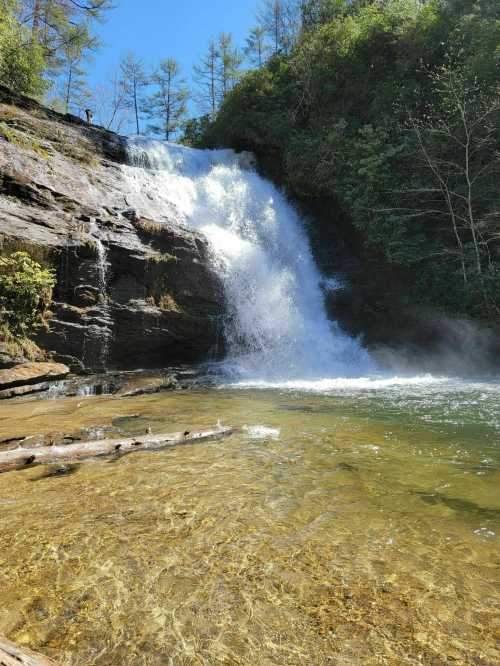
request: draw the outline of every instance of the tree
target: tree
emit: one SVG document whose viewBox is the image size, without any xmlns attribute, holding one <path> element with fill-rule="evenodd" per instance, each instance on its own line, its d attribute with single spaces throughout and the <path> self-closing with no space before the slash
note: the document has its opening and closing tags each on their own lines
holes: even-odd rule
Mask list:
<svg viewBox="0 0 500 666">
<path fill-rule="evenodd" d="M 50 304 L 55 280 L 53 271 L 43 267 L 32 259 L 26 252 L 16 252 L 7 257 L 0 258 L 0 321 L 12 335 L 22 337 L 30 336 L 42 323 L 44 314 Z"/>
<path fill-rule="evenodd" d="M 274 54 L 282 53 L 289 54 L 300 31 L 301 19 L 301 0 L 263 0 L 261 7 L 257 14 L 258 24 L 272 40 Z"/>
<path fill-rule="evenodd" d="M 95 111 L 97 123 L 111 131 L 120 132 L 127 121 L 130 113 L 126 107 L 124 91 L 120 81 L 120 72 L 113 72 L 109 77 L 108 81 L 105 85 L 97 86 L 92 92 L 92 100 L 91 104 Z"/>
<path fill-rule="evenodd" d="M 213 118 L 217 111 L 219 102 L 218 95 L 218 67 L 219 53 L 213 38 L 209 43 L 207 52 L 198 65 L 193 66 L 195 81 L 198 87 L 197 101 L 201 109 L 208 112 Z"/>
<path fill-rule="evenodd" d="M 112 0 L 25 0 L 24 4 L 33 9 L 24 17 L 26 22 L 31 21 L 32 38 L 50 51 L 54 49 L 55 44 L 57 49 L 72 40 L 67 34 L 70 29 L 80 25 L 88 25 L 90 21 L 102 20 L 105 12 L 113 7 Z"/>
<path fill-rule="evenodd" d="M 45 63 L 45 77 L 48 83 L 59 84 L 60 88 L 67 86 L 68 78 L 73 79 L 76 66 L 80 67 L 82 63 L 99 45 L 91 29 L 93 22 L 103 20 L 106 11 L 112 8 L 111 0 L 17 0 L 17 18 L 26 33 L 25 47 L 29 39 L 32 48 L 38 48 L 43 56 Z M 67 90 L 61 96 L 62 101 L 67 98 Z"/>
<path fill-rule="evenodd" d="M 484 273 L 485 265 L 491 265 L 491 243 L 500 243 L 500 209 L 495 201 L 495 194 L 500 176 L 500 153 L 498 149 L 498 130 L 500 123 L 500 99 L 496 90 L 488 90 L 475 78 L 471 78 L 462 63 L 454 63 L 449 57 L 446 62 L 430 74 L 435 100 L 418 116 L 410 115 L 410 126 L 416 137 L 423 161 L 435 186 L 441 195 L 456 241 L 464 282 L 468 283 L 467 247 L 472 250 L 474 271 L 480 276 Z"/>
<path fill-rule="evenodd" d="M 90 31 L 91 22 L 102 20 L 106 11 L 112 8 L 111 0 L 24 0 L 25 9 L 23 20 L 27 25 L 31 25 L 31 32 L 32 40 L 43 48 L 49 66 L 56 72 L 61 64 L 60 55 L 62 50 L 72 46 L 75 42 L 82 44 L 84 48 L 92 48 L 93 37 Z"/>
<path fill-rule="evenodd" d="M 351 1 L 350 3 L 345 0 L 303 0 L 301 7 L 302 28 L 307 31 L 315 30 L 320 26 L 326 23 L 333 21 L 336 17 L 350 6 L 351 8 L 355 7 L 358 3 Z"/>
<path fill-rule="evenodd" d="M 246 47 L 243 49 L 246 56 L 252 64 L 260 68 L 264 63 L 269 52 L 269 47 L 266 41 L 266 30 L 261 26 L 256 26 L 251 30 L 246 42 Z"/>
<path fill-rule="evenodd" d="M 43 73 L 46 65 L 42 49 L 39 45 L 30 41 L 28 31 L 20 22 L 17 17 L 19 10 L 19 3 L 15 0 L 0 0 L 0 82 L 21 93 L 37 96 L 41 95 L 47 86 L 43 78 Z"/>
<path fill-rule="evenodd" d="M 151 133 L 163 136 L 167 142 L 182 126 L 187 114 L 187 101 L 189 93 L 184 80 L 180 78 L 180 66 L 174 58 L 168 58 L 162 62 L 153 74 L 151 80 L 157 89 L 147 100 L 148 117 L 156 122 L 152 123 L 148 128 Z"/>
<path fill-rule="evenodd" d="M 148 83 L 148 79 L 145 73 L 143 62 L 139 59 L 130 51 L 122 61 L 120 65 L 121 77 L 120 82 L 123 92 L 123 104 L 125 108 L 131 110 L 134 116 L 135 120 L 137 134 L 141 134 L 140 125 L 140 111 L 143 106 L 144 91 Z"/>
<path fill-rule="evenodd" d="M 219 86 L 218 96 L 222 102 L 228 93 L 234 86 L 238 79 L 239 75 L 238 71 L 243 59 L 237 48 L 234 47 L 231 34 L 225 33 L 221 33 L 219 39 L 217 75 Z"/>
<path fill-rule="evenodd" d="M 82 33 L 80 28 L 77 25 L 74 29 L 76 33 L 73 39 L 71 32 L 71 28 L 68 34 L 70 38 L 62 50 L 62 57 L 64 65 L 64 85 L 63 92 L 64 106 L 66 114 L 72 107 L 80 112 L 85 108 L 91 98 L 91 94 L 87 86 L 85 78 L 86 72 L 83 67 L 83 63 L 91 49 L 97 48 L 98 43 L 85 32 Z"/>
<path fill-rule="evenodd" d="M 186 121 L 183 126 L 183 134 L 179 143 L 195 148 L 205 148 L 206 144 L 205 139 L 208 128 L 210 126 L 211 118 L 209 114 L 196 118 L 192 118 Z"/>
</svg>

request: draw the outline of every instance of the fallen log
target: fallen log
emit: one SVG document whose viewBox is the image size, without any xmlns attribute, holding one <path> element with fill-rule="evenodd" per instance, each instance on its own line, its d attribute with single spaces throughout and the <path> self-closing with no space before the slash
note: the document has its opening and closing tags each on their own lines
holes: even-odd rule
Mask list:
<svg viewBox="0 0 500 666">
<path fill-rule="evenodd" d="M 30 449 L 22 448 L 0 452 L 0 474 L 11 471 L 26 469 L 40 465 L 48 465 L 72 463 L 98 458 L 111 457 L 115 458 L 135 452 L 146 451 L 156 451 L 176 446 L 222 439 L 234 433 L 235 428 L 219 427 L 213 430 L 154 435 L 150 434 L 141 437 L 124 439 L 107 439 L 75 443 L 66 445 L 48 446 Z"/>
<path fill-rule="evenodd" d="M 60 666 L 56 662 L 32 651 L 27 648 L 21 647 L 0 636 L 0 666 Z"/>
</svg>

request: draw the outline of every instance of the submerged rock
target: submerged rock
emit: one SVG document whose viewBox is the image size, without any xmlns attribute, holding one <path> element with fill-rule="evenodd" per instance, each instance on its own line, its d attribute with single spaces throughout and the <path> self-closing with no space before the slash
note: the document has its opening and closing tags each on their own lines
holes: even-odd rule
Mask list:
<svg viewBox="0 0 500 666">
<path fill-rule="evenodd" d="M 220 318 L 224 311 L 223 288 L 212 267 L 208 244 L 204 236 L 180 225 L 174 211 L 158 220 L 141 219 L 127 201 L 127 183 L 121 166 L 126 160 L 125 142 L 121 137 L 98 127 L 92 127 L 72 116 L 55 113 L 0 86 L 0 253 L 5 254 L 20 249 L 30 252 L 35 259 L 56 269 L 57 280 L 49 327 L 38 334 L 36 342 L 75 372 L 96 372 L 111 368 L 116 370 L 162 367 L 175 363 L 189 363 L 204 360 L 219 344 Z M 14 364 L 10 359 L 4 358 L 4 365 Z"/>
</svg>

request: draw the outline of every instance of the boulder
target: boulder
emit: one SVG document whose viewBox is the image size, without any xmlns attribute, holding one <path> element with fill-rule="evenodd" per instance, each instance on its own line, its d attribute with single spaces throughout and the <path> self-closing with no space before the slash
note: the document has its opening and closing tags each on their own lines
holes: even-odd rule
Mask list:
<svg viewBox="0 0 500 666">
<path fill-rule="evenodd" d="M 47 362 L 27 362 L 15 366 L 11 368 L 0 370 L 0 391 L 4 391 L 20 387 L 43 384 L 41 383 L 62 379 L 68 375 L 70 371 L 67 366 L 59 363 Z"/>
<path fill-rule="evenodd" d="M 11 398 L 22 397 L 44 393 L 50 389 L 50 383 L 46 382 L 36 384 L 31 384 L 19 386 L 3 390 L 0 390 L 0 400 L 13 399 Z"/>
</svg>

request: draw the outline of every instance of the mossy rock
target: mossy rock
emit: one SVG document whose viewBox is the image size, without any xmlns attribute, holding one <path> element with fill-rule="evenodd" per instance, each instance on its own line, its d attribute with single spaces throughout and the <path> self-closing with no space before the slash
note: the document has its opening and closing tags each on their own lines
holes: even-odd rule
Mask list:
<svg viewBox="0 0 500 666">
<path fill-rule="evenodd" d="M 98 255 L 98 246 L 96 241 L 89 238 L 82 244 L 78 246 L 78 256 L 82 259 L 89 259 L 93 260 L 97 259 Z"/>
<path fill-rule="evenodd" d="M 44 159 L 49 159 L 51 152 L 46 144 L 42 144 L 36 139 L 27 133 L 21 132 L 8 125 L 4 122 L 0 122 L 0 135 L 7 141 L 17 146 L 22 149 L 30 150 L 34 152 Z"/>
</svg>

